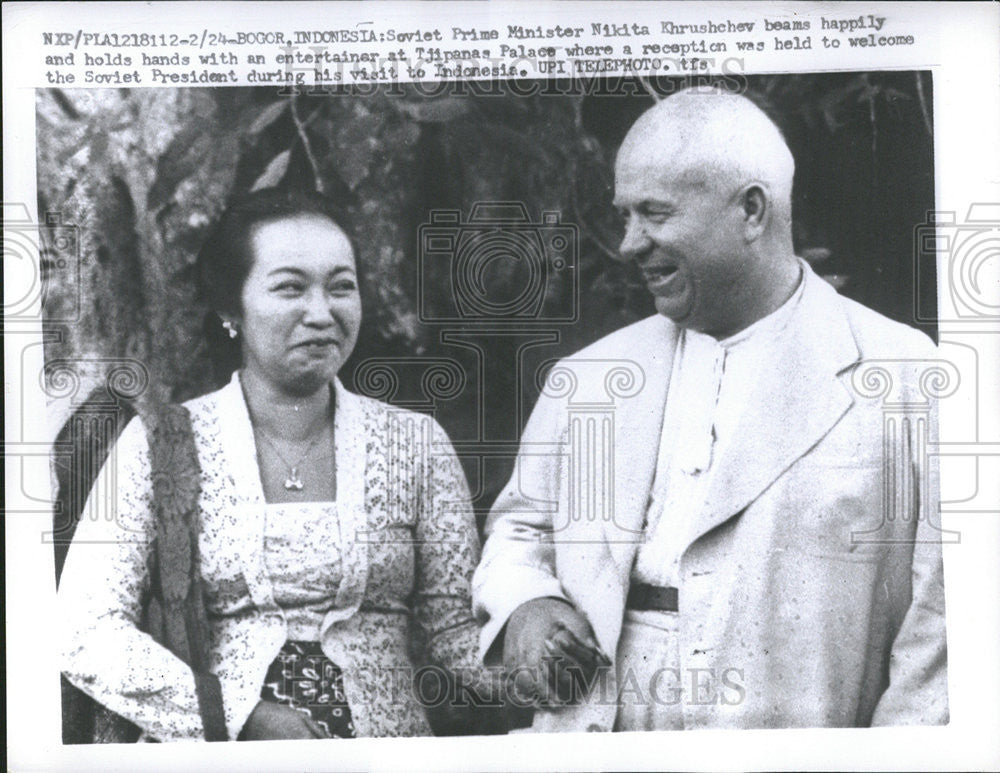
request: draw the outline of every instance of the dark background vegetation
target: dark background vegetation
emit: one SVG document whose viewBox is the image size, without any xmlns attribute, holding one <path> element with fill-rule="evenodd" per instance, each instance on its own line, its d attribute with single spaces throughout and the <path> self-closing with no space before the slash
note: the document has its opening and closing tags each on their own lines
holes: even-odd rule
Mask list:
<svg viewBox="0 0 1000 773">
<path fill-rule="evenodd" d="M 634 118 L 685 81 L 665 79 L 529 84 L 477 94 L 466 83 L 431 95 L 400 85 L 366 94 L 280 95 L 275 88 L 40 91 L 36 100 L 39 214 L 57 213 L 43 252 L 47 361 L 66 360 L 82 382 L 79 400 L 104 382 L 117 357 L 139 360 L 149 372 L 149 386 L 138 399 L 183 400 L 220 386 L 232 365 L 216 322 L 196 296 L 194 262 L 210 229 L 232 195 L 258 187 L 285 185 L 319 188 L 349 208 L 358 239 L 365 322 L 357 349 L 341 375 L 350 389 L 360 364 L 397 360 L 398 390 L 376 379 L 363 388 L 398 404 L 427 408 L 421 364 L 450 358 L 465 375 L 448 399 L 437 401 L 435 414 L 459 446 L 474 452 L 480 440 L 514 441 L 538 394 L 537 367 L 653 312 L 651 300 L 631 270 L 612 261 L 622 228 L 611 206 L 614 152 Z M 781 125 L 797 161 L 794 204 L 796 249 L 847 295 L 899 321 L 914 324 L 914 292 L 925 311 L 935 307 L 934 276 L 914 277 L 911 234 L 934 204 L 932 97 L 929 73 L 881 72 L 730 77 L 721 85 L 748 91 Z M 553 340 L 526 350 L 523 370 L 513 368 L 517 346 L 532 339 L 483 333 L 481 326 L 421 323 L 419 310 L 448 307 L 452 291 L 446 266 L 429 269 L 419 298 L 418 228 L 438 209 L 468 212 L 477 201 L 522 201 L 534 223 L 543 211 L 560 211 L 560 222 L 577 226 L 579 306 L 576 323 L 542 325 Z M 463 458 L 481 516 L 511 472 L 509 453 L 480 465 L 472 452 Z M 508 298 L 524 280 L 517 261 L 500 261 L 490 271 L 491 291 Z M 572 311 L 571 285 L 552 276 L 545 285 L 546 309 Z M 78 248 L 79 264 L 63 262 Z M 448 330 L 463 343 L 441 339 Z"/>
</svg>

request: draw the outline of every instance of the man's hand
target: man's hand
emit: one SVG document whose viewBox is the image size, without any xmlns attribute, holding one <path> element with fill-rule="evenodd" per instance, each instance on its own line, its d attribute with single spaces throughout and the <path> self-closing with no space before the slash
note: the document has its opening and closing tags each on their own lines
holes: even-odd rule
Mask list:
<svg viewBox="0 0 1000 773">
<path fill-rule="evenodd" d="M 557 598 L 539 598 L 524 603 L 512 613 L 507 623 L 503 649 L 504 661 L 513 698 L 523 703 L 542 706 L 555 706 L 575 702 L 584 696 L 584 685 L 590 686 L 598 668 L 610 666 L 611 662 L 601 649 L 588 622 L 571 604 Z"/>
<path fill-rule="evenodd" d="M 304 713 L 287 706 L 262 700 L 256 706 L 248 719 L 240 736 L 240 740 L 279 740 L 302 739 L 322 739 L 331 737 L 313 719 Z"/>
</svg>

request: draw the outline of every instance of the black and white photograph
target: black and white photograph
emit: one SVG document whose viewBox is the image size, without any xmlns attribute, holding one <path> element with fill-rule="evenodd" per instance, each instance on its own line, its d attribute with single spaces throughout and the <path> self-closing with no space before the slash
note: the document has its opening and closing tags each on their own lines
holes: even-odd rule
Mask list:
<svg viewBox="0 0 1000 773">
<path fill-rule="evenodd" d="M 396 708 L 377 700 L 361 718 L 351 671 L 503 665 L 514 708 L 530 706 L 539 729 L 655 730 L 694 727 L 866 726 L 872 723 L 947 721 L 946 648 L 940 553 L 931 516 L 935 490 L 919 445 L 933 429 L 919 378 L 936 360 L 930 326 L 913 318 L 913 297 L 933 308 L 934 266 L 913 277 L 909 240 L 933 199 L 932 80 L 926 72 L 784 75 L 689 85 L 683 81 L 605 83 L 591 96 L 572 93 L 572 83 L 494 84 L 485 94 L 282 95 L 275 88 L 38 92 L 39 211 L 58 212 L 74 222 L 52 226 L 79 255 L 80 275 L 51 268 L 46 299 L 54 317 L 79 302 L 73 327 L 52 323 L 48 388 L 68 413 L 57 444 L 60 517 L 53 525 L 70 683 L 161 741 L 208 734 L 198 682 L 173 646 L 142 629 L 143 610 L 163 587 L 168 563 L 197 553 L 204 669 L 218 675 L 228 738 L 425 734 L 433 731 L 410 697 Z M 885 415 L 873 379 L 888 378 L 910 404 L 902 460 L 884 470 Z M 179 557 L 155 548 L 161 587 L 147 573 L 154 537 L 183 540 Z M 502 695 L 456 693 L 447 700 L 482 712 Z M 64 719 L 65 740 L 90 729 L 77 702 Z M 198 521 L 197 532 L 169 536 L 157 519 Z M 480 729 L 477 717 L 450 717 L 456 730 Z M 883 513 L 883 493 L 914 510 Z M 156 415 L 160 406 L 182 404 L 191 415 Z M 113 467 L 90 479 L 115 444 Z"/>
<path fill-rule="evenodd" d="M 410 69 L 402 46 L 388 65 L 328 44 L 328 18 L 288 41 L 286 63 L 223 80 L 226 62 L 172 60 L 188 44 L 83 31 L 105 54 L 47 49 L 50 80 L 31 91 L 34 201 L 4 200 L 5 266 L 37 238 L 37 288 L 5 304 L 5 341 L 35 330 L 21 381 L 39 392 L 44 410 L 32 416 L 8 404 L 7 424 L 42 428 L 22 453 L 47 475 L 48 491 L 18 468 L 49 583 L 47 660 L 31 667 L 51 697 L 50 740 L 63 749 L 205 748 L 170 742 L 326 741 L 285 747 L 311 764 L 343 766 L 338 750 L 385 738 L 474 739 L 517 751 L 510 766 L 568 769 L 584 763 L 530 756 L 571 733 L 650 739 L 655 748 L 689 744 L 683 762 L 648 759 L 637 767 L 699 766 L 697 747 L 724 730 L 766 747 L 753 731 L 859 732 L 860 744 L 943 733 L 964 715 L 968 661 L 956 661 L 955 594 L 971 523 L 949 513 L 991 513 L 988 491 L 942 483 L 971 457 L 977 486 L 991 468 L 945 419 L 947 405 L 980 403 L 991 356 L 947 337 L 968 323 L 990 343 L 999 206 L 981 198 L 957 213 L 942 207 L 941 69 L 879 66 L 756 71 L 733 58 L 703 69 L 680 27 L 712 36 L 713 27 L 604 25 L 605 40 L 647 34 L 645 73 L 565 72 L 544 59 L 582 54 L 589 22 L 576 27 L 498 24 L 537 71 L 467 74 L 485 26 L 412 32 L 438 78 L 345 84 L 350 67 Z M 821 46 L 853 34 L 905 44 L 885 17 L 844 10 L 803 21 L 766 21 L 777 48 Z M 295 80 L 304 51 L 322 84 Z M 820 759 L 788 756 L 781 765 L 812 769 Z M 70 79 L 83 56 L 98 79 Z M 260 45 L 287 42 L 261 31 Z"/>
</svg>

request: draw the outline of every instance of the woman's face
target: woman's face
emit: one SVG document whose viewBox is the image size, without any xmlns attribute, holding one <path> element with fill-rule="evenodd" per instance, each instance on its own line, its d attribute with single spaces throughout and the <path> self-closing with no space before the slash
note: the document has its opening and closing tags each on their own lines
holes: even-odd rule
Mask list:
<svg viewBox="0 0 1000 773">
<path fill-rule="evenodd" d="M 361 307 L 353 251 L 347 236 L 328 219 L 319 215 L 303 214 L 255 226 L 250 239 L 252 265 L 241 292 L 241 317 L 239 321 L 244 367 L 285 393 L 298 396 L 311 395 L 335 376 L 354 348 L 361 320 Z"/>
</svg>

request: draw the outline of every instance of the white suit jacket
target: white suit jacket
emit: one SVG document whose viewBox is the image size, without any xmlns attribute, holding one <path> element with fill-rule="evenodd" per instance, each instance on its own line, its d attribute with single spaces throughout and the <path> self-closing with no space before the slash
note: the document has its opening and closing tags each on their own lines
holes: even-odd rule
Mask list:
<svg viewBox="0 0 1000 773">
<path fill-rule="evenodd" d="M 936 467 L 926 455 L 926 444 L 936 425 L 933 395 L 936 349 L 924 335 L 842 297 L 806 267 L 803 294 L 783 341 L 761 372 L 730 448 L 720 460 L 705 501 L 693 504 L 680 563 L 681 677 L 714 687 L 683 699 L 685 727 L 865 726 L 871 724 L 942 723 L 947 721 L 946 650 Z M 555 365 L 524 432 L 515 472 L 489 515 L 483 559 L 473 580 L 474 607 L 482 625 L 481 656 L 492 654 L 509 615 L 521 603 L 543 595 L 568 597 L 589 620 L 603 649 L 613 658 L 622 626 L 625 601 L 653 478 L 678 328 L 659 314 L 619 330 Z M 536 730 L 611 730 L 616 712 L 615 690 L 610 701 L 593 698 L 580 706 L 535 713 Z"/>
</svg>

